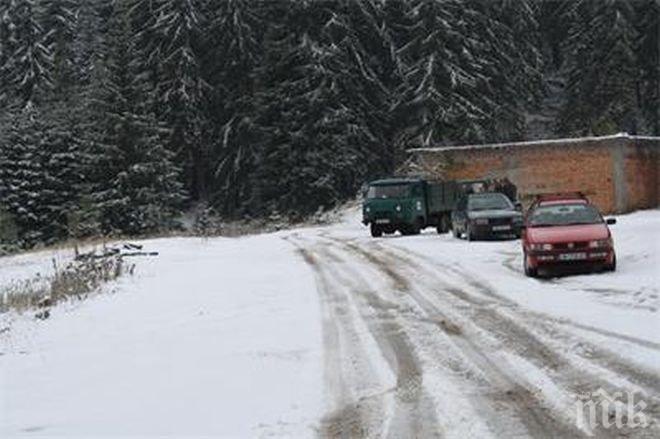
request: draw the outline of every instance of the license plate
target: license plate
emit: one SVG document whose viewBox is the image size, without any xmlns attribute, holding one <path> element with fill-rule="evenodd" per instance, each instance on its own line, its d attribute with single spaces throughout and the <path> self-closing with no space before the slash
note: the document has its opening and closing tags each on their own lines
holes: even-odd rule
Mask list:
<svg viewBox="0 0 660 439">
<path fill-rule="evenodd" d="M 501 225 L 497 226 L 493 226 L 492 229 L 494 231 L 498 231 L 511 230 L 511 226 L 509 225 Z"/>
<path fill-rule="evenodd" d="M 376 219 L 376 223 L 379 224 L 388 224 L 390 223 L 390 219 Z"/>
<path fill-rule="evenodd" d="M 558 258 L 560 260 L 564 261 L 583 260 L 587 259 L 587 254 L 585 253 L 568 253 L 566 254 L 560 254 Z"/>
</svg>

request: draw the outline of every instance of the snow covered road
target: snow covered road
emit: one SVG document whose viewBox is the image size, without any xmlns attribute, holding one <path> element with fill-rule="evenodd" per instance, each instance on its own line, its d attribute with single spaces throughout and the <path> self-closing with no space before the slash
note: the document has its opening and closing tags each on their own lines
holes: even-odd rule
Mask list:
<svg viewBox="0 0 660 439">
<path fill-rule="evenodd" d="M 472 438 L 501 437 L 660 437 L 660 372 L 659 265 L 660 211 L 646 211 L 620 217 L 613 229 L 619 260 L 618 272 L 540 280 L 524 278 L 518 241 L 472 243 L 430 233 L 418 236 L 371 239 L 353 211 L 340 224 L 237 239 L 168 239 L 145 241 L 146 246 L 161 251 L 161 257 L 140 261 L 136 275 L 113 286 L 117 294 L 101 295 L 84 302 L 60 305 L 49 320 L 39 322 L 25 316 L 0 315 L 0 369 L 0 436 L 143 435 L 203 436 L 442 437 Z M 646 428 L 614 427 L 577 418 L 576 401 L 583 395 L 611 395 L 629 391 L 644 402 Z M 15 267 L 7 257 L 0 264 Z"/>
</svg>

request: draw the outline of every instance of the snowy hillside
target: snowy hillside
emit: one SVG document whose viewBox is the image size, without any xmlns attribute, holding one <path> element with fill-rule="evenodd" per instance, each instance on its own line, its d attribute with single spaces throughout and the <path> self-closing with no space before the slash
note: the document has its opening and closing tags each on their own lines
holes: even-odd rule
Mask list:
<svg viewBox="0 0 660 439">
<path fill-rule="evenodd" d="M 0 314 L 0 437 L 184 436 L 259 437 L 359 436 L 476 438 L 497 437 L 579 437 L 609 433 L 599 426 L 593 431 L 576 419 L 576 397 L 599 390 L 635 392 L 646 401 L 647 428 L 616 432 L 632 437 L 657 437 L 660 433 L 660 276 L 660 210 L 621 215 L 613 229 L 619 263 L 618 272 L 540 280 L 523 277 L 519 241 L 470 243 L 430 232 L 418 236 L 371 239 L 354 209 L 338 224 L 235 239 L 172 238 L 143 241 L 146 249 L 160 251 L 159 257 L 138 259 L 135 276 L 124 277 L 90 299 L 59 304 L 43 322 L 27 315 Z M 0 286 L 49 271 L 53 253 L 44 252 L 0 259 Z M 55 255 L 64 262 L 68 255 L 62 250 Z"/>
</svg>

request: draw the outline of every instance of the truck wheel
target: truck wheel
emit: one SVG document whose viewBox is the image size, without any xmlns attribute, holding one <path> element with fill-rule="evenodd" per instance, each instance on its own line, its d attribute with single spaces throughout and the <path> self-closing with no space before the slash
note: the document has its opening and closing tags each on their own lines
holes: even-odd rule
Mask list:
<svg viewBox="0 0 660 439">
<path fill-rule="evenodd" d="M 534 278 L 538 277 L 538 271 L 536 268 L 532 268 L 529 264 L 528 262 L 528 258 L 526 254 L 524 254 L 524 271 L 526 276 L 529 277 Z"/>
<path fill-rule="evenodd" d="M 439 234 L 443 234 L 448 232 L 450 230 L 451 226 L 450 222 L 447 216 L 448 215 L 442 215 L 440 219 L 439 224 L 437 227 L 437 231 Z"/>
<path fill-rule="evenodd" d="M 416 235 L 420 234 L 422 228 L 423 220 L 417 218 L 410 227 L 410 234 L 412 235 Z"/>
<path fill-rule="evenodd" d="M 375 238 L 377 237 L 381 237 L 383 233 L 382 229 L 378 226 L 376 224 L 372 223 L 370 227 L 371 236 Z"/>
</svg>

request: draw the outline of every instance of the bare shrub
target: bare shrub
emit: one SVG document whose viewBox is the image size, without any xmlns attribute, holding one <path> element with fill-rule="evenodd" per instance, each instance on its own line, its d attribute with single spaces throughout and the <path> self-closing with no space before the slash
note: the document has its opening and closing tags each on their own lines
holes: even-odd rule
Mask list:
<svg viewBox="0 0 660 439">
<path fill-rule="evenodd" d="M 133 274 L 135 265 L 126 263 L 120 253 L 108 256 L 81 258 L 77 258 L 61 269 L 53 259 L 54 275 L 47 278 L 39 277 L 26 281 L 14 284 L 2 291 L 2 302 L 0 306 L 0 312 L 11 310 L 21 312 L 41 308 L 48 308 L 63 300 L 70 298 L 82 299 L 106 283 L 115 279 L 126 273 Z M 36 315 L 41 318 L 48 318 L 49 312 L 42 311 Z"/>
<path fill-rule="evenodd" d="M 62 270 L 56 270 L 53 278 L 50 284 L 50 299 L 52 303 L 56 303 L 68 297 L 73 297 L 80 298 L 96 290 L 103 284 L 113 280 L 121 276 L 127 269 L 132 274 L 133 268 L 133 264 L 126 264 L 121 256 L 113 256 L 97 259 L 75 260 Z"/>
<path fill-rule="evenodd" d="M 49 289 L 47 284 L 45 284 L 39 276 L 35 278 L 25 281 L 15 283 L 5 287 L 2 292 L 2 300 L 0 304 L 0 312 L 4 312 L 12 309 L 21 312 L 37 307 L 40 300 L 48 296 Z"/>
</svg>

